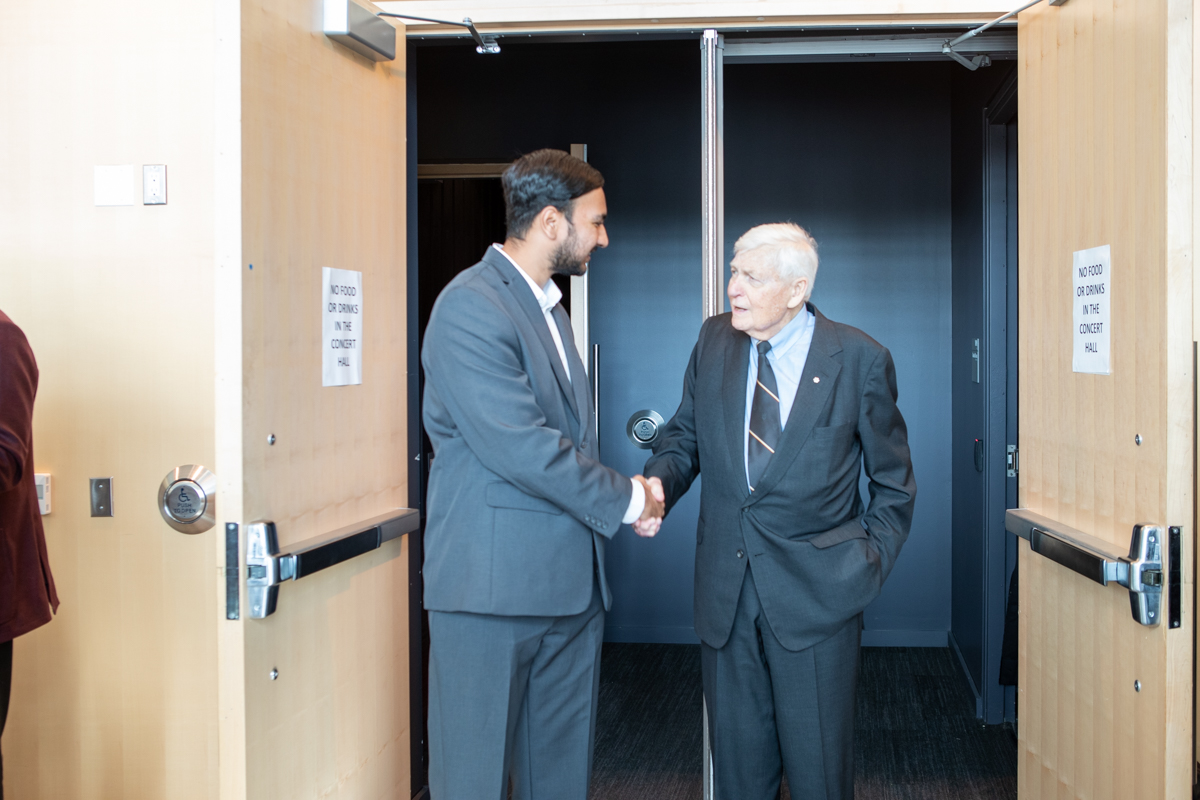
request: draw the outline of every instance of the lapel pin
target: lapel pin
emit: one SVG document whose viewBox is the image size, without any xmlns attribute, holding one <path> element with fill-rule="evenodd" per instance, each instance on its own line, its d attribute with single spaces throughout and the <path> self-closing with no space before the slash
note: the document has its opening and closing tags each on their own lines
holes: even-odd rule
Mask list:
<svg viewBox="0 0 1200 800">
<path fill-rule="evenodd" d="M 814 376 L 813 381 L 815 383 L 820 383 L 820 378 L 816 376 Z"/>
</svg>

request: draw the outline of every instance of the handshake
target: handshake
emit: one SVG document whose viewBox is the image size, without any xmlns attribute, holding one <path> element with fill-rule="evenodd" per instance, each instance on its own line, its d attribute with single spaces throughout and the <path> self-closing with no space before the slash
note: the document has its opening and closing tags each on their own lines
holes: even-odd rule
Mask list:
<svg viewBox="0 0 1200 800">
<path fill-rule="evenodd" d="M 632 524 L 633 529 L 639 536 L 648 538 L 654 536 L 658 531 L 665 514 L 665 495 L 661 480 L 655 476 L 648 479 L 641 475 L 637 475 L 634 479 L 640 482 L 645 490 L 645 506 L 641 517 Z"/>
</svg>

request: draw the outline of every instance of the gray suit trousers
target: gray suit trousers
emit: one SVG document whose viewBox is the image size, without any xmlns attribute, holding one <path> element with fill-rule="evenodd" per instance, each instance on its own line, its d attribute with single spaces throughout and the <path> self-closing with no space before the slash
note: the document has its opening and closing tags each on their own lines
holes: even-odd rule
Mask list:
<svg viewBox="0 0 1200 800">
<path fill-rule="evenodd" d="M 720 649 L 702 644 L 703 685 L 709 714 L 716 800 L 777 800 L 784 768 L 793 800 L 849 800 L 854 794 L 853 733 L 862 614 L 853 617 L 829 638 L 800 651 L 784 649 L 772 631 L 761 607 L 751 568 L 746 570 L 729 639 Z"/>
<path fill-rule="evenodd" d="M 586 800 L 590 781 L 604 624 L 604 611 L 599 588 L 594 586 L 591 603 L 583 613 L 565 617 L 503 616 L 458 612 L 429 612 L 430 638 L 429 743 L 430 759 L 429 776 L 431 800 L 506 800 L 509 775 L 513 783 L 513 800 Z"/>
</svg>

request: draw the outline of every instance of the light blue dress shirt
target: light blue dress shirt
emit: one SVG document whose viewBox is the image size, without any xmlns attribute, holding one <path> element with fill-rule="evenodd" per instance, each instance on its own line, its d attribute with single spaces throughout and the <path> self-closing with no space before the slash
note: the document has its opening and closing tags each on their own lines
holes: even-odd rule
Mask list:
<svg viewBox="0 0 1200 800">
<path fill-rule="evenodd" d="M 805 304 L 804 308 L 769 341 L 772 347 L 767 355 L 776 379 L 780 406 L 780 424 L 785 429 L 804 369 L 815 329 L 815 316 Z M 748 460 L 747 456 L 750 420 L 754 391 L 757 382 L 759 354 L 757 348 L 759 340 L 749 337 L 750 360 L 747 374 L 743 455 L 749 487 Z"/>
</svg>

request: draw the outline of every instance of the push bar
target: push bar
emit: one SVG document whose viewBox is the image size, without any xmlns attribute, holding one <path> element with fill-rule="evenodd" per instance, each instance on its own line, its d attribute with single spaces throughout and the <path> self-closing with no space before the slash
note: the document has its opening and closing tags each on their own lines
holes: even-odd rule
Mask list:
<svg viewBox="0 0 1200 800">
<path fill-rule="evenodd" d="M 1128 555 L 1123 555 L 1108 542 L 1057 522 L 1028 509 L 1008 509 L 1006 513 L 1006 530 L 1029 541 L 1031 550 L 1101 585 L 1116 584 L 1128 588 L 1133 619 L 1143 625 L 1155 627 L 1161 622 L 1164 580 L 1169 574 L 1165 568 L 1164 559 L 1167 530 L 1164 526 L 1148 524 L 1134 525 Z M 1171 627 L 1177 627 L 1173 618 Z M 1177 529 L 1171 528 L 1172 537 Z"/>
<path fill-rule="evenodd" d="M 250 619 L 264 619 L 276 611 L 279 586 L 285 580 L 296 580 L 379 548 L 386 542 L 417 530 L 419 526 L 419 512 L 414 509 L 396 509 L 387 513 L 298 543 L 290 553 L 280 554 L 275 523 L 271 521 L 257 521 L 246 526 L 247 546 L 247 589 Z"/>
</svg>

